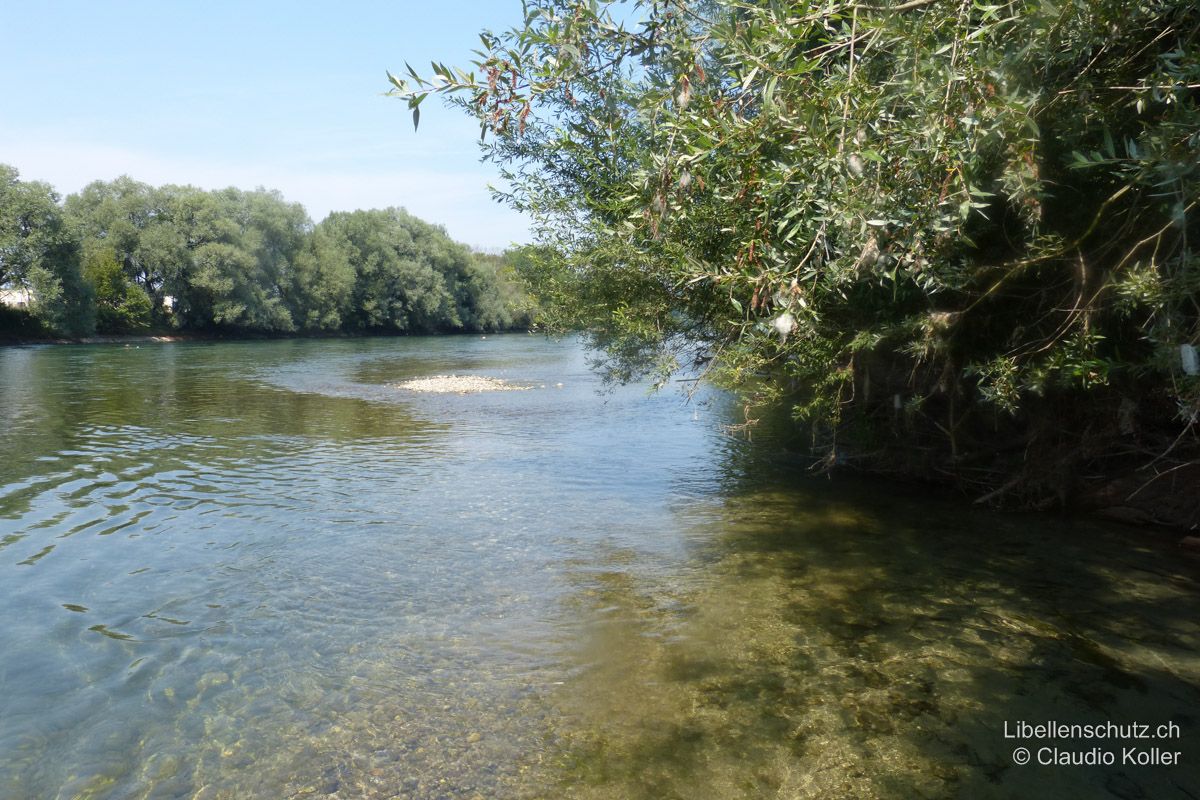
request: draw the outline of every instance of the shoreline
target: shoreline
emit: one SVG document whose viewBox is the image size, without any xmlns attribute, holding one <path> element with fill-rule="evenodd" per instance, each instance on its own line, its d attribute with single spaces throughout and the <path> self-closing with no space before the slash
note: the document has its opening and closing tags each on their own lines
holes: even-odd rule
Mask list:
<svg viewBox="0 0 1200 800">
<path fill-rule="evenodd" d="M 1020 485 L 1014 475 L 1020 475 L 1022 467 L 1019 463 L 1007 463 L 1008 484 L 988 489 L 967 485 L 961 475 L 931 470 L 875 453 L 871 458 L 850 458 L 827 469 L 828 476 L 847 475 L 859 480 L 879 479 L 895 485 L 909 485 L 947 497 L 956 497 L 968 508 L 985 509 L 1001 515 L 1059 515 L 1069 519 L 1085 519 L 1112 524 L 1172 541 L 1183 557 L 1200 560 L 1200 521 L 1194 508 L 1181 508 L 1175 498 L 1200 479 L 1200 464 L 1171 476 L 1176 480 L 1157 481 L 1171 471 L 1147 475 L 1132 467 L 1116 468 L 1095 472 L 1070 491 L 1052 499 L 1038 502 L 1004 502 L 1004 491 Z M 810 456 L 792 450 L 792 463 L 815 475 L 822 474 L 821 463 Z"/>
<path fill-rule="evenodd" d="M 414 336 L 486 336 L 519 333 L 532 334 L 535 330 L 522 328 L 500 331 L 436 331 L 415 333 L 399 332 L 329 333 L 289 333 L 273 334 L 248 332 L 242 333 L 165 332 L 145 334 L 101 335 L 74 338 L 68 337 L 32 337 L 8 336 L 0 332 L 0 347 L 13 347 L 47 345 L 149 344 L 160 344 L 186 342 L 247 341 L 264 341 L 301 339 L 322 340 L 330 339 L 399 338 Z"/>
</svg>

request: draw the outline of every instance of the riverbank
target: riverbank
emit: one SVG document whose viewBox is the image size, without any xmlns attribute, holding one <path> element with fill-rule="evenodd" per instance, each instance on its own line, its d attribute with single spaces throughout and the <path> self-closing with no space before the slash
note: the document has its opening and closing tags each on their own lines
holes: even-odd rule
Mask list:
<svg viewBox="0 0 1200 800">
<path fill-rule="evenodd" d="M 212 338 L 174 332 L 169 332 L 134 335 L 100 335 L 84 337 L 37 336 L 17 333 L 0 331 L 0 347 L 13 346 L 109 344 L 133 344 L 173 342 Z"/>
<path fill-rule="evenodd" d="M 496 332 L 461 331 L 427 332 L 412 334 L 397 332 L 373 332 L 358 334 L 336 333 L 290 333 L 276 334 L 245 332 L 239 333 L 205 332 L 180 332 L 176 331 L 121 335 L 97 335 L 85 337 L 42 337 L 14 334 L 0 331 L 0 346 L 128 344 L 132 345 L 197 341 L 268 341 L 292 339 L 346 339 L 383 337 L 434 336 L 486 336 L 495 333 L 531 333 L 531 330 L 522 328 Z"/>
<path fill-rule="evenodd" d="M 902 416 L 868 427 L 860 419 L 845 424 L 833 442 L 827 430 L 819 435 L 799 424 L 785 408 L 770 413 L 761 409 L 749 435 L 779 439 L 792 462 L 816 474 L 842 474 L 872 477 L 953 495 L 974 506 L 1015 514 L 1046 512 L 1078 517 L 1096 517 L 1142 528 L 1153 528 L 1174 536 L 1200 533 L 1200 459 L 1195 441 L 1187 435 L 1171 437 L 1154 425 L 1148 409 L 1140 424 L 1123 430 L 1100 413 L 1077 413 L 1073 419 L 1059 414 L 1055 424 L 1013 421 L 1003 436 L 977 436 L 953 453 L 935 430 L 922 429 L 922 420 Z"/>
<path fill-rule="evenodd" d="M 59 338 L 46 339 L 36 338 L 0 339 L 0 346 L 19 345 L 35 345 L 52 344 L 56 345 L 73 344 L 131 344 L 175 342 L 211 338 L 177 334 L 159 334 L 155 335 L 113 335 L 84 337 L 75 339 Z"/>
<path fill-rule="evenodd" d="M 896 481 L 918 481 L 927 485 L 940 486 L 974 505 L 1014 514 L 1048 512 L 1091 516 L 1140 527 L 1151 527 L 1190 535 L 1181 544 L 1200 556 L 1200 541 L 1193 535 L 1200 530 L 1200 462 L 1169 459 L 1163 464 L 1130 465 L 1085 471 L 1063 466 L 1084 453 L 1083 449 L 1076 452 L 1063 452 L 1049 470 L 1061 470 L 1048 475 L 1039 473 L 1043 466 L 1032 469 L 1026 461 L 997 458 L 985 476 L 969 468 L 956 470 L 952 464 L 919 468 L 905 456 L 869 454 L 851 465 L 837 468 Z"/>
</svg>

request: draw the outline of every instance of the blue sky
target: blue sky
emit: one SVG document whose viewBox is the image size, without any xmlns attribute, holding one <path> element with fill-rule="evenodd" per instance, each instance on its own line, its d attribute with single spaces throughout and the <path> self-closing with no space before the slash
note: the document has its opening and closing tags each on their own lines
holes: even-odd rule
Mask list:
<svg viewBox="0 0 1200 800">
<path fill-rule="evenodd" d="M 151 184 L 188 183 L 204 187 L 273 188 L 305 206 L 316 222 L 332 210 L 401 206 L 428 221 L 444 225 L 456 240 L 491 250 L 528 239 L 527 223 L 520 215 L 492 201 L 486 185 L 495 180 L 494 168 L 478 163 L 478 128 L 469 118 L 430 99 L 422 108 L 421 131 L 413 133 L 410 113 L 402 101 L 381 96 L 388 87 L 385 69 L 400 73 L 406 60 L 427 72 L 430 59 L 466 66 L 482 28 L 505 29 L 520 20 L 520 0 L 438 0 L 434 2 L 327 2 L 71 0 L 0 0 L 0 73 L 4 84 L 0 113 L 0 162 L 16 165 L 25 179 L 47 181 L 65 195 L 93 180 L 128 175 Z"/>
</svg>

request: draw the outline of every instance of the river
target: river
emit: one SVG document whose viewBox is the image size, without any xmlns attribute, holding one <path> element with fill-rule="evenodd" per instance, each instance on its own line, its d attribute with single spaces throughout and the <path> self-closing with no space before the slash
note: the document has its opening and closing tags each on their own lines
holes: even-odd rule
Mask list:
<svg viewBox="0 0 1200 800">
<path fill-rule="evenodd" d="M 1160 535 L 1060 516 L 1000 516 L 876 481 L 811 479 L 763 430 L 751 441 L 725 432 L 741 406 L 718 392 L 649 394 L 643 385 L 601 389 L 578 343 L 511 335 L 0 348 L 0 798 L 536 798 L 1200 798 L 1200 570 Z M 1163 740 L 1012 737 L 1020 723 L 1163 725 Z M 414 394 L 395 387 L 405 379 L 448 373 L 497 377 L 533 388 L 480 394 Z M 1083 754 L 1114 752 L 1115 765 L 1040 765 L 1044 750 Z M 1179 753 L 1177 764 L 1122 764 L 1129 746 Z M 1014 764 L 1016 747 L 1027 746 L 1034 764 Z"/>
</svg>

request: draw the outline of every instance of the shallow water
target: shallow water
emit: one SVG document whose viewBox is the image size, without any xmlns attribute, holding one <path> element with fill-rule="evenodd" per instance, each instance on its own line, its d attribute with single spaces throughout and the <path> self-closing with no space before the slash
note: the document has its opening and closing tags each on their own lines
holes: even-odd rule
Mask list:
<svg viewBox="0 0 1200 800">
<path fill-rule="evenodd" d="M 1053 517 L 998 517 L 874 482 L 805 480 L 766 434 L 750 444 L 721 433 L 740 411 L 718 393 L 683 400 L 632 386 L 601 395 L 577 345 L 525 336 L 423 338 L 0 349 L 0 798 L 470 798 L 474 797 L 785 798 L 1200 797 L 1200 569 L 1154 536 Z M 1004 728 L 1019 722 L 1176 724 L 1180 736 L 1160 742 L 1005 739 Z M 450 373 L 495 376 L 536 389 L 475 395 L 414 395 L 393 387 L 407 378 Z M 1014 746 L 1116 750 L 1115 766 L 1015 766 Z M 1122 748 L 1134 745 L 1180 752 L 1177 766 L 1121 765 Z"/>
</svg>

